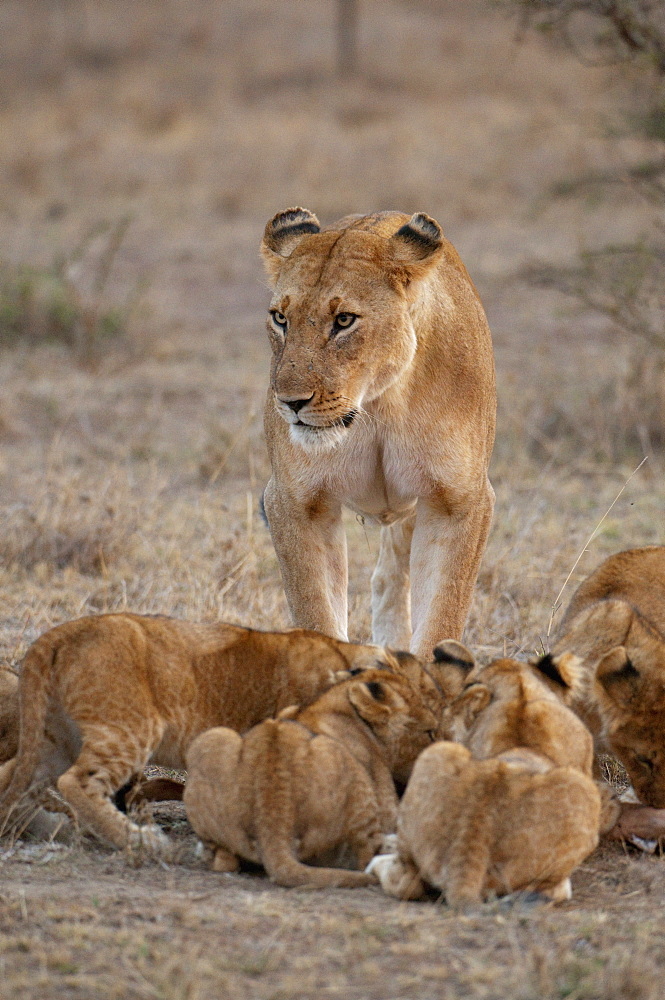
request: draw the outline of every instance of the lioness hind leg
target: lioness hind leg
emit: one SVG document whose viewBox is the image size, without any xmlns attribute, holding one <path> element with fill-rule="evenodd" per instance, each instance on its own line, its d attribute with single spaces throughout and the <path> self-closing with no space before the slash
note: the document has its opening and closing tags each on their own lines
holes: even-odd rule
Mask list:
<svg viewBox="0 0 665 1000">
<path fill-rule="evenodd" d="M 381 528 L 379 556 L 371 579 L 372 599 L 372 629 L 373 643 L 394 648 L 408 650 L 411 642 L 410 554 L 415 519 L 415 512 L 402 521 Z"/>
<path fill-rule="evenodd" d="M 442 638 L 461 639 L 490 525 L 495 494 L 487 480 L 482 487 L 458 506 L 453 517 L 445 504 L 419 500 L 411 550 L 411 578 L 413 634 L 411 642 L 411 652 L 428 659 L 434 647 Z"/>
</svg>

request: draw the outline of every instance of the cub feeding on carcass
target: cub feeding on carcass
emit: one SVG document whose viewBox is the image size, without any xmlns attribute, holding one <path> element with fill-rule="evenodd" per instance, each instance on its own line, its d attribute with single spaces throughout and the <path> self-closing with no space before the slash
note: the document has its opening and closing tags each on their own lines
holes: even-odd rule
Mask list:
<svg viewBox="0 0 665 1000">
<path fill-rule="evenodd" d="M 620 552 L 608 558 L 578 587 L 564 616 L 554 648 L 555 652 L 569 650 L 581 657 L 582 682 L 572 701 L 572 706 L 590 728 L 595 738 L 597 752 L 606 751 L 616 756 L 626 769 L 638 799 L 647 806 L 665 809 L 665 546 L 650 546 Z M 662 836 L 662 828 L 654 835 Z"/>
<path fill-rule="evenodd" d="M 400 671 L 400 659 L 381 647 L 350 644 L 300 629 L 284 633 L 264 632 L 223 624 L 198 624 L 166 618 L 122 613 L 83 618 L 50 629 L 29 648 L 20 670 L 20 740 L 18 754 L 0 767 L 0 820 L 9 826 L 31 788 L 56 788 L 83 826 L 106 842 L 120 848 L 138 841 L 152 847 L 167 846 L 166 837 L 155 827 L 138 827 L 116 808 L 112 797 L 150 761 L 171 768 L 184 768 L 186 748 L 200 732 L 220 724 L 242 731 L 294 703 L 311 701 L 347 671 L 382 664 Z M 423 694 L 436 703 L 438 688 L 410 654 L 401 654 L 401 662 L 421 679 Z"/>
<path fill-rule="evenodd" d="M 597 844 L 602 810 L 611 810 L 610 826 L 616 816 L 591 778 L 593 746 L 589 730 L 563 702 L 572 696 L 577 684 L 577 659 L 571 655 L 545 657 L 531 665 L 500 658 L 476 674 L 472 682 L 444 710 L 440 732 L 466 745 L 439 742 L 420 757 L 399 808 L 397 855 L 384 855 L 372 862 L 371 871 L 379 876 L 385 891 L 404 898 L 420 898 L 426 883 L 442 889 L 452 906 L 478 902 L 489 893 L 505 894 L 517 890 L 535 890 L 552 899 L 570 898 L 570 872 Z"/>
<path fill-rule="evenodd" d="M 361 870 L 381 846 L 383 835 L 394 831 L 398 802 L 393 780 L 405 782 L 419 753 L 435 739 L 438 720 L 406 677 L 383 670 L 370 670 L 332 687 L 308 708 L 286 710 L 278 719 L 265 721 L 242 736 L 227 728 L 215 728 L 195 739 L 187 754 L 188 781 L 183 795 L 188 817 L 202 841 L 215 852 L 213 866 L 218 871 L 237 871 L 240 858 L 262 864 L 273 881 L 285 886 L 346 887 L 365 885 L 376 880 L 365 872 L 309 866 L 305 864 L 344 846 L 350 847 Z"/>
<path fill-rule="evenodd" d="M 593 740 L 587 728 L 565 703 L 573 697 L 578 684 L 578 661 L 572 654 L 553 657 L 547 655 L 530 665 L 508 658 L 498 659 L 473 675 L 473 679 L 443 711 L 441 733 L 445 738 L 464 743 L 476 759 L 489 758 L 516 747 L 524 747 L 545 757 L 557 766 L 573 766 L 590 775 L 592 770 Z"/>
<path fill-rule="evenodd" d="M 597 846 L 601 803 L 599 790 L 591 779 L 574 766 L 556 767 L 542 756 L 523 749 L 506 751 L 491 759 L 475 760 L 465 746 L 442 741 L 425 750 L 417 761 L 399 809 L 397 854 L 376 856 L 368 870 L 379 877 L 384 891 L 403 899 L 417 899 L 425 895 L 425 884 L 441 890 L 450 906 L 460 907 L 478 904 L 490 894 L 503 895 L 518 891 L 532 891 L 556 902 L 571 898 L 570 874 Z"/>
</svg>

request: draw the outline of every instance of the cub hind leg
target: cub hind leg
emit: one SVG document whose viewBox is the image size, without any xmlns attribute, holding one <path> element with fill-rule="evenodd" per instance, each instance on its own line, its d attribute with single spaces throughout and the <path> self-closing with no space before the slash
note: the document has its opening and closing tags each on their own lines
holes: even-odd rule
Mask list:
<svg viewBox="0 0 665 1000">
<path fill-rule="evenodd" d="M 414 900 L 423 898 L 425 894 L 425 887 L 418 870 L 413 861 L 398 854 L 381 854 L 375 856 L 366 868 L 367 872 L 377 876 L 384 892 L 403 900 Z"/>
<path fill-rule="evenodd" d="M 138 772 L 142 770 L 163 734 L 163 727 L 152 740 L 143 734 L 129 733 L 115 729 L 82 726 L 83 746 L 74 764 L 57 779 L 57 789 L 83 826 L 100 839 L 117 848 L 144 846 L 154 850 L 164 849 L 169 843 L 168 838 L 155 826 L 139 826 L 118 810 L 113 800 L 116 793 Z"/>
<path fill-rule="evenodd" d="M 238 771 L 243 743 L 242 736 L 226 727 L 215 727 L 201 734 L 188 748 L 186 760 L 188 777 L 183 796 L 188 819 L 204 846 L 212 851 L 211 864 L 214 871 L 233 872 L 240 868 L 239 857 L 244 847 L 249 860 L 260 860 L 248 840 L 240 814 L 244 805 L 238 799 Z"/>
</svg>

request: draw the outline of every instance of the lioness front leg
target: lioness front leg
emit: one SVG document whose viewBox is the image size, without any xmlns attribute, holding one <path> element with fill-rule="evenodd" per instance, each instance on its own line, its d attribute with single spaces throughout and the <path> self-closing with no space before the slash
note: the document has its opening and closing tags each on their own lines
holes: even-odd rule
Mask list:
<svg viewBox="0 0 665 1000">
<path fill-rule="evenodd" d="M 379 557 L 372 577 L 372 628 L 373 642 L 380 645 L 405 650 L 410 649 L 411 635 L 410 553 L 415 520 L 415 511 L 403 520 L 381 528 Z"/>
<path fill-rule="evenodd" d="M 273 542 L 278 558 L 287 599 L 294 623 L 299 627 L 313 629 L 343 640 L 347 639 L 348 618 L 347 603 L 347 585 L 348 581 L 346 539 L 341 516 L 341 503 L 323 498 L 296 497 L 282 489 L 273 478 L 269 481 L 264 494 L 264 506 Z"/>
<path fill-rule="evenodd" d="M 494 491 L 486 479 L 483 486 L 474 494 L 455 504 L 419 500 L 411 549 L 411 581 L 413 632 L 411 650 L 417 655 L 428 658 L 437 642 L 445 638 L 461 639 L 490 525 L 494 502 Z"/>
</svg>

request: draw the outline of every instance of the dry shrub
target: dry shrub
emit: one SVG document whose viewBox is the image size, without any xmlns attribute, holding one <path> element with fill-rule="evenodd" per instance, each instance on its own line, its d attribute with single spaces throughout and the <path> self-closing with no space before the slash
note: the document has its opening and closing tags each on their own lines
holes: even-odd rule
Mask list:
<svg viewBox="0 0 665 1000">
<path fill-rule="evenodd" d="M 105 290 L 130 219 L 125 218 L 112 226 L 105 224 L 95 225 L 76 249 L 66 258 L 56 259 L 50 267 L 38 267 L 25 264 L 14 265 L 0 260 L 0 347 L 33 346 L 44 343 L 59 343 L 69 348 L 80 361 L 93 361 L 111 345 L 125 342 L 132 316 L 141 289 L 138 285 L 120 302 L 112 301 Z"/>
</svg>

